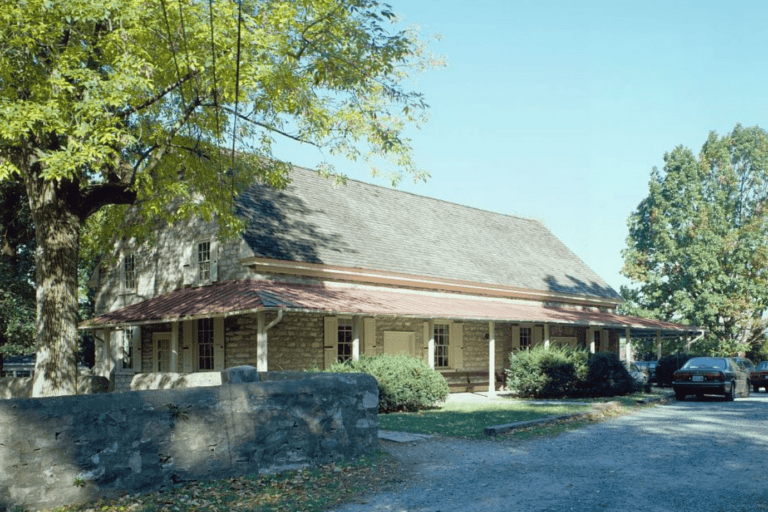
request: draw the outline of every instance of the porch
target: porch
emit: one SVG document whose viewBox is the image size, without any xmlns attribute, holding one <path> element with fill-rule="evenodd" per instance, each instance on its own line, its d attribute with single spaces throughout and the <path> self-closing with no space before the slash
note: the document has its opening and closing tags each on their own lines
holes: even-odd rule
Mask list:
<svg viewBox="0 0 768 512">
<path fill-rule="evenodd" d="M 99 346 L 97 353 L 97 373 L 119 381 L 135 373 L 152 371 L 191 372 L 217 370 L 243 364 L 255 366 L 259 371 L 325 368 L 340 360 L 360 358 L 360 354 L 405 353 L 422 358 L 432 367 L 444 373 L 453 391 L 486 391 L 494 394 L 503 383 L 503 368 L 510 352 L 538 345 L 566 344 L 585 348 L 593 352 L 610 350 L 625 359 L 632 356 L 626 349 L 628 339 L 653 336 L 661 347 L 663 338 L 690 338 L 700 331 L 693 327 L 619 315 L 593 306 L 560 304 L 552 305 L 512 299 L 327 282 L 307 284 L 254 280 L 221 282 L 207 287 L 181 289 L 96 318 L 81 326 L 95 331 Z"/>
</svg>

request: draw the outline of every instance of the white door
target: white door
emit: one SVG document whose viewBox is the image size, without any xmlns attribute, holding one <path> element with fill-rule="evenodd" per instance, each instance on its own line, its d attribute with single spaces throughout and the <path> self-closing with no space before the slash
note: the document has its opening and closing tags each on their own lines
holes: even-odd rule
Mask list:
<svg viewBox="0 0 768 512">
<path fill-rule="evenodd" d="M 404 354 L 413 356 L 415 351 L 415 332 L 385 331 L 384 334 L 383 345 L 384 353 L 395 355 L 400 354 Z"/>
<path fill-rule="evenodd" d="M 163 333 L 154 333 L 153 336 L 153 365 L 152 372 L 170 372 L 171 352 L 171 332 L 165 332 Z"/>
</svg>

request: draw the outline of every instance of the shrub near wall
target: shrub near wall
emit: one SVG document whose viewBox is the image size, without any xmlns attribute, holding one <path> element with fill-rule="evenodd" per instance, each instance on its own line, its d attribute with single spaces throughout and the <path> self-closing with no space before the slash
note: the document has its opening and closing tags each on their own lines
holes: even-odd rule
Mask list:
<svg viewBox="0 0 768 512">
<path fill-rule="evenodd" d="M 335 373 L 360 372 L 371 375 L 377 380 L 379 388 L 379 412 L 383 413 L 399 411 L 407 411 L 411 412 L 434 406 L 437 402 L 445 400 L 449 393 L 448 384 L 440 373 L 430 368 L 428 364 L 420 359 L 405 355 L 394 355 L 383 354 L 371 357 L 361 356 L 358 361 L 349 360 L 343 363 L 332 365 L 327 371 Z"/>
<path fill-rule="evenodd" d="M 29 510 L 88 501 L 100 497 L 111 497 L 127 492 L 144 492 L 192 480 L 203 480 L 286 469 L 352 458 L 376 448 L 378 430 L 376 381 L 367 375 L 322 375 L 307 378 L 184 389 L 159 390 L 36 399 L 0 400 L 0 510 L 17 506 Z"/>
<path fill-rule="evenodd" d="M 552 346 L 548 348 L 539 345 L 530 350 L 510 353 L 510 367 L 506 370 L 507 376 L 507 387 L 516 391 L 522 396 L 528 396 L 542 398 L 555 398 L 571 396 L 577 393 L 578 384 L 585 378 L 587 370 L 587 353 L 583 350 L 566 347 Z"/>
</svg>

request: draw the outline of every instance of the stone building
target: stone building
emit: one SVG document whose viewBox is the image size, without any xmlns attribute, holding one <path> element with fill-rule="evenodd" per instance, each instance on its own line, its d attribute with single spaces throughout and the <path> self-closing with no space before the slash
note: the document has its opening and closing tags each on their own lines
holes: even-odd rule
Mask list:
<svg viewBox="0 0 768 512">
<path fill-rule="evenodd" d="M 351 180 L 341 187 L 307 169 L 295 168 L 284 191 L 256 183 L 237 199 L 236 208 L 248 226 L 237 240 L 218 241 L 216 224 L 199 220 L 159 231 L 153 245 L 123 241 L 97 269 L 89 282 L 96 291 L 96 316 L 81 327 L 93 330 L 99 343 L 97 371 L 112 376 L 118 390 L 135 372 L 199 372 L 249 364 L 261 370 L 297 370 L 326 367 L 337 361 L 382 353 L 406 353 L 421 358 L 443 373 L 456 390 L 480 388 L 495 390 L 509 353 L 541 344 L 564 344 L 620 354 L 627 339 L 642 337 L 688 337 L 699 331 L 694 327 L 618 315 L 620 296 L 538 221 L 495 213 Z"/>
</svg>

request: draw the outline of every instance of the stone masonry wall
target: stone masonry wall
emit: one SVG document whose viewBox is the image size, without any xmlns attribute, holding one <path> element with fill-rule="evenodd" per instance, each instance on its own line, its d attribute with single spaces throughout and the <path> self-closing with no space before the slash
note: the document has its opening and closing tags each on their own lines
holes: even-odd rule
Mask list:
<svg viewBox="0 0 768 512">
<path fill-rule="evenodd" d="M 270 472 L 352 458 L 377 448 L 377 382 L 366 374 L 317 374 L 299 379 L 193 388 L 0 401 L 0 510 L 22 507 L 27 510 L 84 502 L 100 497 L 111 497 L 127 492 L 145 492 L 190 480 L 204 480 L 246 474 Z"/>
<path fill-rule="evenodd" d="M 284 371 L 309 369 L 314 367 L 323 368 L 324 320 L 323 315 L 311 315 L 296 313 L 286 313 L 282 320 L 268 331 L 268 366 L 270 370 Z M 257 319 L 256 315 L 242 315 L 229 318 L 225 324 L 225 335 L 226 367 L 245 365 L 256 366 Z M 276 314 L 266 314 L 266 325 L 275 318 Z"/>
<path fill-rule="evenodd" d="M 464 322 L 463 326 L 463 360 L 465 369 L 477 371 L 487 371 L 489 358 L 489 340 L 485 338 L 489 331 L 488 322 Z M 512 345 L 512 334 L 511 325 L 496 323 L 495 328 L 495 365 L 497 371 L 501 371 L 507 364 Z"/>
</svg>

